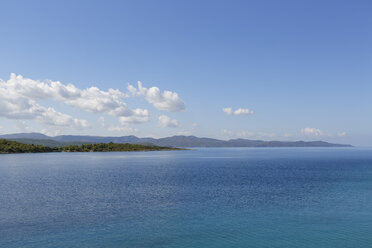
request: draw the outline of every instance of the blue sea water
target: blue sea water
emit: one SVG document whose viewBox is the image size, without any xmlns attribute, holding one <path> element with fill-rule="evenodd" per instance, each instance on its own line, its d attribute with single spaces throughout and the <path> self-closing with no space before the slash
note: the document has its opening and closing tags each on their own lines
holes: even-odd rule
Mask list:
<svg viewBox="0 0 372 248">
<path fill-rule="evenodd" d="M 212 247 L 268 247 L 272 248 L 309 247 L 324 248 L 333 247 L 372 247 L 372 149 L 362 148 L 208 148 L 188 151 L 176 151 L 117 153 L 61 153 L 0 155 L 0 247 L 12 248 L 51 247 L 106 247 L 110 248 L 131 247 L 157 248 L 164 247 Z"/>
</svg>

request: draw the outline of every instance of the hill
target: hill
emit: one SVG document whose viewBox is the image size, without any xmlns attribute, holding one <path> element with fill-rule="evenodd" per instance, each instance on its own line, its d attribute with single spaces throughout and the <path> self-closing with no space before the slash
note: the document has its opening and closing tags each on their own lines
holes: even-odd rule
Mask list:
<svg viewBox="0 0 372 248">
<path fill-rule="evenodd" d="M 132 135 L 130 136 L 112 137 L 94 136 L 70 135 L 64 135 L 52 137 L 37 133 L 22 133 L 18 134 L 14 134 L 0 135 L 0 138 L 13 140 L 29 144 L 38 144 L 48 146 L 53 146 L 60 147 L 66 145 L 79 145 L 83 144 L 106 143 L 112 142 L 115 143 L 120 143 L 143 144 L 170 147 L 351 147 L 351 145 L 345 144 L 336 144 L 323 141 L 269 141 L 257 140 L 239 139 L 223 140 L 208 138 L 201 138 L 193 136 L 175 136 L 157 139 L 148 137 L 149 138 L 140 138 Z"/>
<path fill-rule="evenodd" d="M 45 139 L 37 139 L 19 138 L 16 138 L 12 139 L 6 139 L 8 140 L 15 141 L 20 143 L 27 144 L 41 145 L 51 147 L 61 147 L 69 145 L 78 145 L 96 143 L 94 142 L 78 142 L 80 141 L 72 142 L 62 142 L 50 139 L 51 138 Z"/>
</svg>

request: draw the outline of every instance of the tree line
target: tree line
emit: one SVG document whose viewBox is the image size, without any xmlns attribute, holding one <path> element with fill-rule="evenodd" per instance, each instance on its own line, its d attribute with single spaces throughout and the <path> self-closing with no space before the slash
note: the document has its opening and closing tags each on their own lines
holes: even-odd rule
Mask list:
<svg viewBox="0 0 372 248">
<path fill-rule="evenodd" d="M 171 150 L 181 150 L 178 148 L 165 147 L 135 144 L 123 143 L 125 144 L 117 143 L 99 143 L 93 144 L 73 145 L 69 145 L 61 147 L 51 147 L 39 145 L 29 144 L 24 144 L 14 141 L 0 139 L 0 153 L 34 153 L 57 152 L 104 152 L 127 151 L 148 151 Z"/>
</svg>

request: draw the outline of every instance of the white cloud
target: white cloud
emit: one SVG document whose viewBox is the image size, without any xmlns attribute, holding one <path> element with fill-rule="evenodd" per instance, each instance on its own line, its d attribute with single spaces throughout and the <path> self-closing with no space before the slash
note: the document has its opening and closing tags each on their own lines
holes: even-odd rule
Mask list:
<svg viewBox="0 0 372 248">
<path fill-rule="evenodd" d="M 284 133 L 283 136 L 285 138 L 289 138 L 294 137 L 294 134 L 288 133 Z"/>
<path fill-rule="evenodd" d="M 239 108 L 234 111 L 233 110 L 232 108 L 228 107 L 227 108 L 223 108 L 222 110 L 225 114 L 230 115 L 250 115 L 254 113 L 254 112 L 246 108 Z"/>
<path fill-rule="evenodd" d="M 17 120 L 15 125 L 20 132 L 29 132 L 31 129 L 26 121 L 18 120 Z"/>
<path fill-rule="evenodd" d="M 337 136 L 342 137 L 346 136 L 348 134 L 345 132 L 341 132 L 337 134 Z"/>
<path fill-rule="evenodd" d="M 225 114 L 230 115 L 234 114 L 233 113 L 233 112 L 232 108 L 223 108 L 222 110 Z"/>
<path fill-rule="evenodd" d="M 239 131 L 241 132 L 237 132 L 236 135 L 239 138 L 247 138 L 264 139 L 270 139 L 274 138 L 278 136 L 276 133 L 271 133 L 259 132 L 253 133 L 255 132 L 243 131 Z"/>
<path fill-rule="evenodd" d="M 257 136 L 256 133 L 248 131 L 240 131 L 236 133 L 236 137 L 239 138 L 249 138 L 247 137 L 251 138 Z"/>
<path fill-rule="evenodd" d="M 134 111 L 133 109 L 133 114 L 129 116 L 123 116 L 119 117 L 119 120 L 122 125 L 131 124 L 138 124 L 146 122 L 150 121 L 149 120 L 149 111 L 147 110 L 139 109 L 135 109 Z"/>
<path fill-rule="evenodd" d="M 260 132 L 244 131 L 246 130 L 239 131 L 235 131 L 237 132 L 227 129 L 223 129 L 221 130 L 221 134 L 224 138 L 235 139 L 249 139 L 254 140 L 258 139 L 263 140 L 270 140 L 283 138 L 286 136 L 275 133 Z"/>
<path fill-rule="evenodd" d="M 324 138 L 325 137 L 343 137 L 347 135 L 346 131 L 335 134 L 329 134 L 325 133 L 319 129 L 315 128 L 306 128 L 300 129 L 300 133 L 277 133 L 263 132 L 239 131 L 235 132 L 227 129 L 221 129 L 221 135 L 226 138 L 238 138 L 251 139 L 274 140 L 297 140 L 302 138 L 300 137 L 306 136 L 309 138 L 320 137 Z"/>
<path fill-rule="evenodd" d="M 179 130 L 181 131 L 177 131 L 176 134 L 177 135 L 185 136 L 189 136 L 193 134 L 192 133 L 190 130 Z"/>
<path fill-rule="evenodd" d="M 170 117 L 163 115 L 162 115 L 158 117 L 159 126 L 160 125 L 164 127 L 178 127 L 179 125 L 178 121 L 175 119 L 171 119 Z"/>
<path fill-rule="evenodd" d="M 148 88 L 143 87 L 141 82 L 138 82 L 138 89 L 133 86 L 129 84 L 127 88 L 130 93 L 135 96 L 139 96 L 142 95 L 146 97 L 144 98 L 156 108 L 160 110 L 163 110 L 171 112 L 177 112 L 184 111 L 186 108 L 184 103 L 181 98 L 180 98 L 176 92 L 166 91 L 165 90 L 162 94 L 158 87 L 152 87 L 148 89 Z"/>
<path fill-rule="evenodd" d="M 7 83 L 3 81 L 0 81 L 0 115 L 9 119 L 16 119 L 21 120 L 30 119 L 30 120 L 34 119 L 39 121 L 48 125 L 57 126 L 66 126 L 78 129 L 83 128 L 90 127 L 89 123 L 85 120 L 81 120 L 77 119 L 65 114 L 58 112 L 53 108 L 49 107 L 49 108 L 44 107 L 38 104 L 32 99 L 31 100 L 28 96 L 22 95 L 22 87 L 18 88 L 8 87 Z M 39 94 L 38 89 L 35 94 Z"/>
<path fill-rule="evenodd" d="M 321 129 L 314 128 L 310 128 L 309 127 L 301 129 L 301 134 L 309 136 L 313 136 L 317 137 L 320 136 L 327 137 L 325 136 L 332 137 L 344 137 L 348 134 L 345 131 L 337 133 L 326 133 L 320 130 Z"/>
<path fill-rule="evenodd" d="M 319 136 L 323 135 L 323 133 L 320 129 L 314 128 L 310 128 L 309 127 L 301 129 L 301 134 L 311 136 Z"/>
<path fill-rule="evenodd" d="M 99 119 L 102 125 L 102 127 L 111 132 L 121 132 L 130 133 L 134 133 L 138 132 L 138 129 L 130 127 L 131 126 L 121 126 L 111 125 L 106 123 L 104 117 L 100 117 Z"/>
<path fill-rule="evenodd" d="M 233 131 L 226 129 L 222 129 L 221 131 L 221 135 L 224 136 L 230 137 L 234 135 Z"/>
<path fill-rule="evenodd" d="M 57 136 L 61 134 L 61 130 L 58 129 L 56 130 L 51 131 L 46 129 L 41 129 L 43 130 L 39 130 L 38 132 L 48 136 L 53 136 L 51 137 Z"/>
<path fill-rule="evenodd" d="M 149 120 L 149 114 L 147 110 L 141 109 L 130 109 L 123 100 L 127 95 L 118 90 L 110 89 L 107 91 L 103 91 L 94 86 L 83 90 L 78 88 L 71 84 L 65 85 L 58 81 L 42 81 L 25 78 L 19 75 L 12 73 L 8 81 L 4 81 L 0 79 L 0 116 L 12 119 L 37 119 L 49 125 L 68 126 L 78 128 L 83 128 L 90 127 L 86 120 L 79 120 L 65 114 L 60 113 L 53 109 L 44 107 L 38 104 L 35 100 L 40 100 L 49 99 L 59 101 L 75 108 L 94 113 L 104 113 L 118 117 L 122 123 L 141 123 Z"/>
<path fill-rule="evenodd" d="M 47 111 L 43 112 L 41 116 L 38 116 L 38 119 L 42 122 L 48 125 L 66 127 L 74 127 L 78 129 L 81 129 L 90 127 L 90 124 L 85 120 L 81 120 L 77 119 L 65 114 L 58 112 L 52 108 L 48 107 L 50 108 L 47 108 Z"/>
<path fill-rule="evenodd" d="M 3 87 L 3 84 L 0 80 L 0 115 L 10 119 L 33 119 L 37 116 L 40 116 L 46 109 L 39 105 L 34 101 L 17 93 L 17 91 L 13 91 Z"/>
<path fill-rule="evenodd" d="M 234 111 L 234 115 L 248 115 L 253 114 L 253 111 L 250 110 L 246 108 L 238 108 L 238 109 Z"/>
<path fill-rule="evenodd" d="M 131 110 L 125 105 L 127 104 L 120 99 L 128 96 L 118 90 L 110 89 L 107 91 L 102 91 L 96 87 L 92 87 L 82 90 L 71 84 L 65 85 L 58 81 L 47 81 L 45 82 L 24 78 L 20 75 L 16 76 L 13 72 L 10 78 L 7 82 L 3 82 L 3 87 L 12 92 L 17 92 L 18 94 L 33 100 L 38 99 L 54 99 L 76 108 L 95 113 L 106 113 L 119 116 L 128 116 L 132 114 Z"/>
<path fill-rule="evenodd" d="M 181 129 L 176 132 L 176 135 L 181 135 L 188 136 L 193 134 L 196 129 L 198 125 L 195 123 L 191 123 L 186 126 L 186 128 Z"/>
</svg>

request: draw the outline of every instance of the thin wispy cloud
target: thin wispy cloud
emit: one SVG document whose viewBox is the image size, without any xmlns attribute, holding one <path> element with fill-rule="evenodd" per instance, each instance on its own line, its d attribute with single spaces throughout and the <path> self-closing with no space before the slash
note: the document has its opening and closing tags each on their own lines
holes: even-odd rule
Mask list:
<svg viewBox="0 0 372 248">
<path fill-rule="evenodd" d="M 301 129 L 301 134 L 309 136 L 322 136 L 323 134 L 323 132 L 319 129 L 315 128 L 311 128 L 308 127 Z"/>
<path fill-rule="evenodd" d="M 178 121 L 175 119 L 171 119 L 170 117 L 163 115 L 162 115 L 158 117 L 158 122 L 160 126 L 165 127 L 178 127 L 179 125 Z"/>
<path fill-rule="evenodd" d="M 255 113 L 247 108 L 239 108 L 235 110 L 229 107 L 225 107 L 227 108 L 223 108 L 222 110 L 225 114 L 230 115 L 251 115 Z"/>
<path fill-rule="evenodd" d="M 127 116 L 121 116 L 119 117 L 119 121 L 122 125 L 131 124 L 137 124 L 144 123 L 149 121 L 149 111 L 145 109 L 134 109 L 132 113 L 134 114 Z"/>
<path fill-rule="evenodd" d="M 107 130 L 111 132 L 122 132 L 126 133 L 131 134 L 138 132 L 138 129 L 128 126 L 127 125 L 123 126 L 114 125 L 106 123 L 105 119 L 104 117 L 100 117 L 99 120 L 101 123 L 102 127 L 106 130 Z"/>
<path fill-rule="evenodd" d="M 308 127 L 306 128 L 302 128 L 300 131 L 301 134 L 310 137 L 321 137 L 319 136 L 326 137 L 343 137 L 347 136 L 347 133 L 345 131 L 336 133 L 335 132 L 331 133 L 333 132 L 327 133 L 329 132 L 324 132 L 321 130 L 317 128 L 312 128 Z"/>
<path fill-rule="evenodd" d="M 286 139 L 288 138 L 292 140 L 295 139 L 299 140 L 305 137 L 310 139 L 318 137 L 326 137 L 331 138 L 344 137 L 348 134 L 346 132 L 332 133 L 326 133 L 319 129 L 315 128 L 311 128 L 307 127 L 308 128 L 302 128 L 299 132 L 289 133 L 283 133 L 257 132 L 244 130 L 242 131 L 234 131 L 227 129 L 222 129 L 221 134 L 223 137 L 234 138 L 260 139 L 270 140 L 271 139 Z"/>
<path fill-rule="evenodd" d="M 345 132 L 341 132 L 337 134 L 337 136 L 342 137 L 346 136 L 348 134 Z"/>
</svg>

